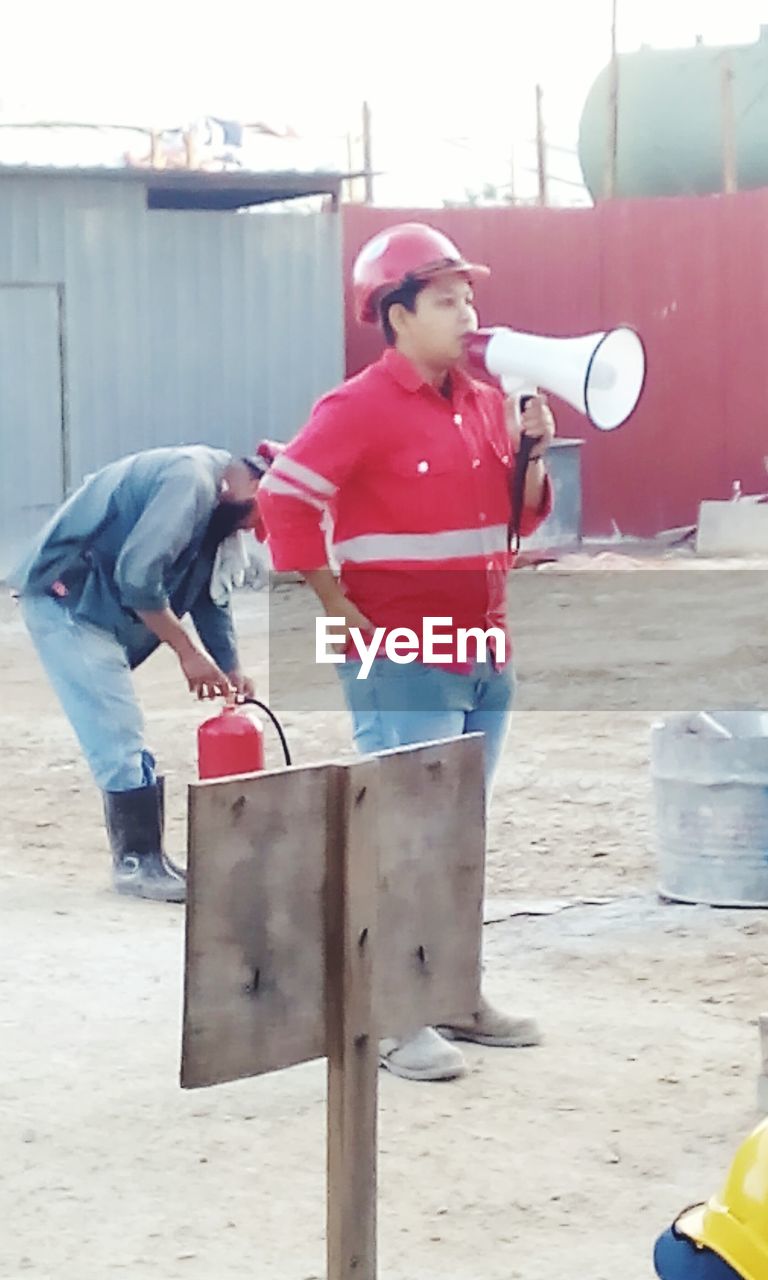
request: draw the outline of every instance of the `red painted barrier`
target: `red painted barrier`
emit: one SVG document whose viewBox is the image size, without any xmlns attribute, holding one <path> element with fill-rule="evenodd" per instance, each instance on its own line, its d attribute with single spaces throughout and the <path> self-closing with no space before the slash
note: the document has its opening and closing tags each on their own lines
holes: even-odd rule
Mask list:
<svg viewBox="0 0 768 1280">
<path fill-rule="evenodd" d="M 347 284 L 347 370 L 353 374 L 381 351 L 381 335 L 354 322 L 349 289 L 350 266 L 360 245 L 379 229 L 400 221 L 422 218 L 451 236 L 470 259 L 490 264 L 492 278 L 477 285 L 481 322 L 564 337 L 630 323 L 642 334 L 648 357 L 648 377 L 642 402 L 627 426 L 613 434 L 599 434 L 571 409 L 554 401 L 560 434 L 584 439 L 583 474 L 585 532 L 608 534 L 615 524 L 623 533 L 648 534 L 694 521 L 701 499 L 728 497 L 733 479 L 739 479 L 745 492 L 768 489 L 764 459 L 768 452 L 768 189 L 734 196 L 618 201 L 590 210 L 520 209 L 390 210 L 348 205 L 344 210 L 345 276 Z"/>
</svg>

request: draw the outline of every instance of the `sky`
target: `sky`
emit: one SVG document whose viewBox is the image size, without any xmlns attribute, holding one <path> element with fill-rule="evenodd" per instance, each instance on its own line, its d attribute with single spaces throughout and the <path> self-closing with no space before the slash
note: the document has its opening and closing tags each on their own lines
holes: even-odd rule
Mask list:
<svg viewBox="0 0 768 1280">
<path fill-rule="evenodd" d="M 372 110 L 377 197 L 380 203 L 438 203 L 489 182 L 507 184 L 513 167 L 518 195 L 534 192 L 535 84 L 542 83 L 551 172 L 576 179 L 579 170 L 568 150 L 575 146 L 581 109 L 591 83 L 610 57 L 610 0 L 380 0 L 220 1 L 203 5 L 173 0 L 54 0 L 25 0 L 24 6 L 5 6 L 0 54 L 0 120 L 46 118 L 171 125 L 205 114 L 291 124 L 305 137 L 317 140 L 318 155 L 329 153 L 346 165 L 345 134 L 352 134 L 352 163 L 359 163 L 360 103 L 367 98 Z M 768 19 L 768 4 L 747 0 L 618 0 L 618 42 L 620 50 L 690 45 L 699 34 L 707 44 L 753 42 Z M 569 188 L 554 186 L 555 197 L 568 201 Z"/>
</svg>

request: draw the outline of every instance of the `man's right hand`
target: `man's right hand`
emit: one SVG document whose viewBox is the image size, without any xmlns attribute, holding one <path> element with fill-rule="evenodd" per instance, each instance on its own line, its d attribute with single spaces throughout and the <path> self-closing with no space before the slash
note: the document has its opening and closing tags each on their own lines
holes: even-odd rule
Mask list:
<svg viewBox="0 0 768 1280">
<path fill-rule="evenodd" d="M 337 652 L 344 653 L 348 647 L 351 639 L 350 630 L 355 627 L 365 636 L 375 631 L 373 625 L 347 597 L 341 595 L 338 605 L 327 609 L 330 616 L 344 618 L 344 629 L 345 635 L 344 640 L 329 646 Z"/>
<path fill-rule="evenodd" d="M 230 695 L 233 687 L 228 677 L 207 654 L 195 648 L 189 648 L 179 655 L 179 661 L 190 691 L 196 694 L 200 700 Z"/>
<path fill-rule="evenodd" d="M 177 656 L 191 692 L 196 693 L 199 699 L 209 699 L 220 695 L 227 696 L 232 692 L 233 686 L 227 676 L 209 656 L 190 636 L 168 606 L 158 611 L 137 611 L 139 617 L 149 629 L 164 643 L 173 649 Z"/>
<path fill-rule="evenodd" d="M 364 634 L 372 633 L 375 629 L 371 623 L 344 593 L 330 568 L 326 567 L 317 570 L 305 572 L 305 579 L 319 599 L 327 616 L 344 619 L 345 639 L 331 646 L 337 652 L 344 653 L 350 641 L 350 628 L 357 628 Z"/>
</svg>

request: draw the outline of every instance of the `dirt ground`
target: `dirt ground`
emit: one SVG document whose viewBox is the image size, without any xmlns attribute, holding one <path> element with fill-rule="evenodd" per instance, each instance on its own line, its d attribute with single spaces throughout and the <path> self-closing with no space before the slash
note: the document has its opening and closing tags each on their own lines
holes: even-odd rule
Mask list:
<svg viewBox="0 0 768 1280">
<path fill-rule="evenodd" d="M 756 1121 L 757 1016 L 768 1008 L 768 914 L 667 906 L 657 899 L 648 749 L 650 724 L 660 712 L 733 701 L 765 701 L 765 593 L 762 566 L 724 566 L 703 575 L 686 559 L 621 572 L 585 573 L 581 564 L 518 574 L 512 592 L 521 701 L 495 793 L 489 839 L 488 894 L 522 901 L 600 899 L 547 916 L 521 915 L 486 927 L 487 987 L 495 999 L 540 1017 L 547 1039 L 539 1049 L 509 1052 L 468 1048 L 469 1077 L 448 1085 L 415 1085 L 382 1075 L 380 1249 L 384 1280 L 572 1280 L 649 1280 L 653 1239 L 678 1210 L 714 1190 L 738 1141 Z M 185 1094 L 178 1087 L 184 909 L 119 900 L 110 894 L 99 801 L 8 598 L 0 603 L 1 741 L 4 776 L 0 841 L 0 1115 L 0 1277 L 164 1280 L 308 1280 L 323 1277 L 324 1069 L 321 1062 L 253 1081 Z M 185 784 L 193 775 L 198 707 L 190 703 L 171 656 L 160 653 L 137 676 L 150 739 L 168 775 L 170 848 L 184 846 Z M 294 587 L 237 599 L 244 662 L 266 691 L 269 603 L 273 636 L 297 632 L 307 607 L 306 591 Z M 298 763 L 349 752 L 348 726 L 338 698 L 333 706 L 284 712 Z"/>
</svg>

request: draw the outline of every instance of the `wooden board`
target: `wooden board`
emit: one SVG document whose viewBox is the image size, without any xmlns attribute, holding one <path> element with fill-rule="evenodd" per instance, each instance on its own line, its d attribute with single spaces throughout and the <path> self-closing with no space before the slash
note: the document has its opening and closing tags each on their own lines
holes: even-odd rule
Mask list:
<svg viewBox="0 0 768 1280">
<path fill-rule="evenodd" d="M 357 769 L 366 768 L 366 840 L 360 854 L 374 865 L 367 869 L 376 884 L 376 947 L 371 949 L 374 1020 L 378 1036 L 403 1034 L 420 1026 L 472 1015 L 479 1003 L 484 855 L 484 810 L 481 738 L 474 736 L 389 752 L 351 765 L 326 765 L 193 785 L 189 795 L 189 869 L 182 1086 L 198 1087 L 260 1074 L 325 1055 L 326 890 L 332 956 L 343 888 L 338 851 L 350 837 L 338 791 Z"/>
<path fill-rule="evenodd" d="M 381 1036 L 400 1036 L 423 1027 L 468 1017 L 479 1008 L 485 843 L 485 832 L 482 737 L 473 735 L 379 755 L 380 783 L 378 791 L 380 838 L 379 867 L 379 948 L 375 979 L 375 1006 Z"/>
<path fill-rule="evenodd" d="M 325 1054 L 324 981 L 324 899 L 329 768 L 289 769 L 233 780 L 195 784 L 189 792 L 188 882 L 183 1050 L 181 1080 L 183 1088 L 209 1085 L 268 1072 Z"/>
</svg>

